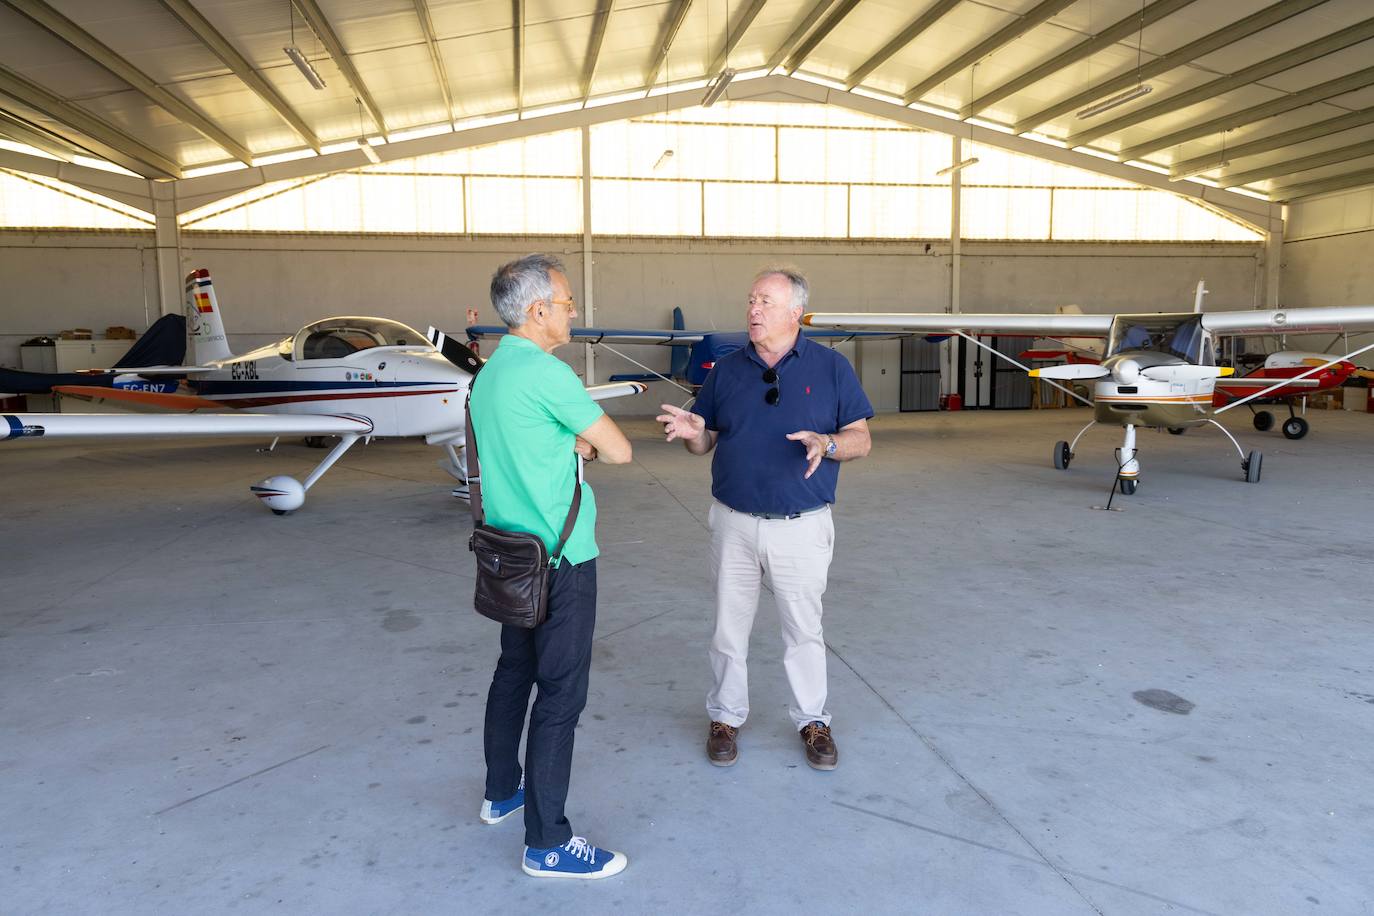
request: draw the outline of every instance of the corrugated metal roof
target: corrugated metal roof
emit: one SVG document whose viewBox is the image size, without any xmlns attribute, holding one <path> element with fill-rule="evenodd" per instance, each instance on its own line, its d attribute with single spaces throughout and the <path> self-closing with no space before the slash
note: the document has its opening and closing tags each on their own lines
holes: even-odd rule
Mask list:
<svg viewBox="0 0 1374 916">
<path fill-rule="evenodd" d="M 1374 151 L 1374 112 L 1363 124 L 1337 119 L 1374 108 L 1374 78 L 1359 77 L 1374 61 L 1374 37 L 1331 37 L 1363 24 L 1374 30 L 1374 9 L 1367 0 L 895 0 L 282 0 L 4 0 L 0 5 L 0 113 L 0 136 L 36 128 L 149 177 L 166 177 L 236 156 L 269 157 L 382 132 L 392 134 L 482 116 L 571 104 L 650 88 L 712 78 L 730 35 L 734 42 L 725 65 L 740 71 L 766 67 L 843 84 L 1056 139 L 1078 138 L 1098 152 L 1139 154 L 1149 164 L 1222 181 L 1238 175 L 1249 190 L 1293 197 L 1367 177 Z M 52 27 L 54 13 L 147 78 L 143 89 L 132 85 Z M 1077 111 L 1137 84 L 1137 72 L 1151 93 L 1082 119 Z M 327 84 L 316 91 L 282 51 L 293 41 Z M 380 131 L 365 109 L 374 104 L 385 128 Z M 422 15 L 433 24 L 433 53 Z M 1321 124 L 1285 143 L 1291 131 Z M 1300 61 L 1301 49 L 1325 38 Z M 319 33 L 307 23 L 314 9 Z"/>
</svg>

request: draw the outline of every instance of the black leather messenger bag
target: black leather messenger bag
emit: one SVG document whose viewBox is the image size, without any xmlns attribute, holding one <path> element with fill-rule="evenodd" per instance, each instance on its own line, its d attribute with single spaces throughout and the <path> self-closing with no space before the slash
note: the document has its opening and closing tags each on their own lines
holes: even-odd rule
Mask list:
<svg viewBox="0 0 1374 916">
<path fill-rule="evenodd" d="M 526 628 L 536 627 L 546 620 L 550 579 L 555 561 L 559 558 L 574 527 L 580 506 L 581 488 L 576 465 L 579 456 L 573 455 L 575 466 L 573 499 L 557 546 L 551 559 L 541 536 L 531 533 L 507 531 L 486 525 L 481 494 L 480 466 L 475 432 L 471 421 L 470 394 L 466 410 L 466 442 L 470 504 L 475 526 L 468 545 L 476 559 L 476 580 L 474 604 L 476 612 L 502 624 Z"/>
</svg>

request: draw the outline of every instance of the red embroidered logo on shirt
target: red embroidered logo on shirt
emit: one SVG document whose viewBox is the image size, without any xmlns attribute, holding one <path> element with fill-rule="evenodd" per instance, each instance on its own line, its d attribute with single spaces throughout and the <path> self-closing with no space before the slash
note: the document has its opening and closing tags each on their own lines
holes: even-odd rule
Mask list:
<svg viewBox="0 0 1374 916">
<path fill-rule="evenodd" d="M 806 385 L 805 392 L 807 395 L 811 394 L 811 387 Z"/>
</svg>

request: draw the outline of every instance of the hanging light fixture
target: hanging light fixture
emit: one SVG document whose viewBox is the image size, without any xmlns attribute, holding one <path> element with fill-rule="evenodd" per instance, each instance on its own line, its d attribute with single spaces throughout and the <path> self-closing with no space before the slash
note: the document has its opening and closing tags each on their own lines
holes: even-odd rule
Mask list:
<svg viewBox="0 0 1374 916">
<path fill-rule="evenodd" d="M 282 49 L 291 61 L 315 90 L 323 90 L 326 86 L 325 82 L 304 54 L 296 45 L 294 37 L 294 11 L 292 1 L 288 0 L 288 9 L 290 44 Z"/>
<path fill-rule="evenodd" d="M 1079 110 L 1075 116 L 1079 119 L 1090 118 L 1148 94 L 1152 91 L 1152 86 L 1141 81 L 1140 76 L 1142 70 L 1143 34 L 1145 11 L 1144 0 L 1141 0 L 1140 23 L 1137 45 L 1137 82 L 1136 86 Z"/>
</svg>

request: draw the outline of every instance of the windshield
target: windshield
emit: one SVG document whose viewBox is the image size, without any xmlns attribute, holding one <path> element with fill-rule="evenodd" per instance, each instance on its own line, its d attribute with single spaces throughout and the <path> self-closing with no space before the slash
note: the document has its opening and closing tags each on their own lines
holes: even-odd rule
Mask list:
<svg viewBox="0 0 1374 916">
<path fill-rule="evenodd" d="M 426 339 L 413 329 L 400 323 L 386 319 L 362 317 L 329 318 L 307 326 L 298 333 L 295 340 L 294 352 L 297 359 L 340 359 L 360 351 L 377 347 L 423 345 Z"/>
<path fill-rule="evenodd" d="M 1166 315 L 1120 315 L 1115 318 L 1110 332 L 1107 355 L 1115 355 L 1124 351 L 1150 351 L 1178 357 L 1192 363 L 1211 364 L 1210 356 L 1203 345 L 1206 336 L 1201 324 L 1201 315 L 1172 316 Z"/>
</svg>

